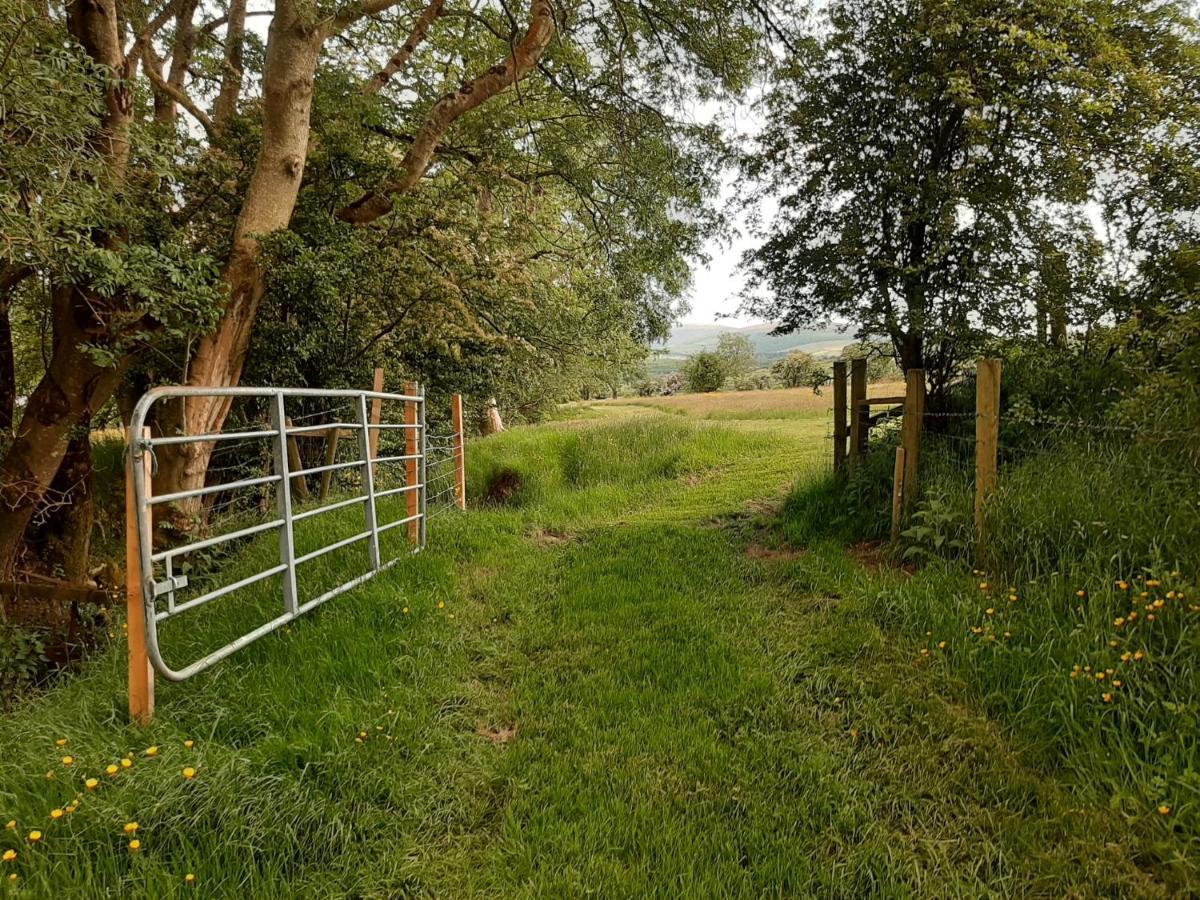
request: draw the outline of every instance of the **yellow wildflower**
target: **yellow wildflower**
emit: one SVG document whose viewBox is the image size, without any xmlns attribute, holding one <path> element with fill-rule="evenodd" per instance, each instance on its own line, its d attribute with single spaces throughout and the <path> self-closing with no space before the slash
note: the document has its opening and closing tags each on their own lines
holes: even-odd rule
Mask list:
<svg viewBox="0 0 1200 900">
<path fill-rule="evenodd" d="M 42 839 L 43 835 L 40 830 L 31 830 L 28 835 L 27 838 L 30 843 L 37 843 Z"/>
<path fill-rule="evenodd" d="M 9 820 L 6 825 L 7 830 L 16 830 L 16 820 Z"/>
<path fill-rule="evenodd" d="M 994 608 L 990 607 L 985 610 L 985 614 L 989 616 L 995 615 L 994 614 Z"/>
<path fill-rule="evenodd" d="M 190 885 L 195 883 L 196 877 L 194 874 L 189 872 L 185 875 L 184 880 L 186 884 Z"/>
<path fill-rule="evenodd" d="M 979 589 L 982 591 L 987 591 L 989 588 L 989 584 L 986 582 L 981 582 L 979 585 Z"/>
<path fill-rule="evenodd" d="M 129 851 L 135 853 L 141 850 L 141 843 L 139 839 L 134 839 L 129 842 L 128 847 Z"/>
<path fill-rule="evenodd" d="M 443 609 L 445 606 L 445 602 L 443 601 L 438 601 L 437 606 L 438 609 Z"/>
<path fill-rule="evenodd" d="M 117 774 L 119 770 L 118 766 L 114 764 L 111 764 L 106 767 L 105 771 L 107 775 L 114 776 Z"/>
<path fill-rule="evenodd" d="M 60 747 L 65 746 L 68 742 L 68 738 L 62 738 L 56 739 L 55 744 Z"/>
<path fill-rule="evenodd" d="M 1105 692 L 1107 693 L 1102 694 L 1102 698 L 1104 702 L 1108 703 L 1112 702 L 1113 698 L 1113 694 Z"/>
<path fill-rule="evenodd" d="M 1128 584 L 1125 580 L 1121 580 L 1116 582 L 1116 586 L 1123 591 L 1128 589 Z"/>
<path fill-rule="evenodd" d="M 1086 595 L 1086 591 L 1082 589 L 1076 591 L 1076 596 L 1083 599 Z"/>
<path fill-rule="evenodd" d="M 1164 804 L 1158 807 L 1158 814 L 1165 816 L 1170 814 L 1171 810 L 1169 806 Z"/>
<path fill-rule="evenodd" d="M 7 849 L 3 854 L 2 858 L 4 862 L 11 862 L 16 859 L 18 855 L 16 851 L 12 849 Z"/>
<path fill-rule="evenodd" d="M 185 767 L 182 771 L 182 777 L 187 780 L 193 780 L 196 774 L 196 770 L 192 767 Z"/>
<path fill-rule="evenodd" d="M 183 742 L 183 746 L 188 749 L 192 749 L 194 746 L 194 740 L 188 739 Z"/>
<path fill-rule="evenodd" d="M 140 827 L 138 822 L 133 821 L 131 822 L 127 822 L 123 827 L 124 833 L 129 834 L 133 834 L 137 832 Z"/>
<path fill-rule="evenodd" d="M 1124 617 L 1118 617 L 1113 621 L 1114 626 L 1119 628 L 1123 626 L 1126 621 Z"/>
<path fill-rule="evenodd" d="M 1106 676 L 1106 672 L 1096 672 L 1095 675 L 1095 679 L 1099 681 L 1099 680 L 1103 680 Z"/>
<path fill-rule="evenodd" d="M 69 766 L 73 765 L 74 761 L 73 757 L 68 755 L 63 757 L 61 761 L 64 766 Z"/>
<path fill-rule="evenodd" d="M 1142 650 L 1139 650 L 1134 653 L 1133 658 L 1136 661 L 1140 661 L 1144 658 L 1145 654 Z"/>
<path fill-rule="evenodd" d="M 85 788 L 89 791 L 95 790 L 99 783 L 97 778 L 88 778 L 85 782 Z"/>
<path fill-rule="evenodd" d="M 120 762 L 121 767 L 125 769 L 131 768 L 133 764 L 132 760 L 128 758 L 123 758 Z"/>
<path fill-rule="evenodd" d="M 147 748 L 144 752 L 146 757 L 154 757 L 158 755 L 159 750 L 157 746 L 152 746 Z"/>
<path fill-rule="evenodd" d="M 404 615 L 408 615 L 410 611 L 409 607 L 405 606 L 402 611 Z"/>
<path fill-rule="evenodd" d="M 1145 583 L 1146 587 L 1151 588 L 1157 587 L 1161 585 L 1160 581 L 1156 579 L 1148 579 Z"/>
<path fill-rule="evenodd" d="M 947 646 L 947 642 L 945 641 L 940 641 L 937 645 L 939 649 L 943 649 Z"/>
<path fill-rule="evenodd" d="M 64 814 L 63 810 L 60 808 L 56 808 L 51 810 L 50 815 L 51 820 L 57 820 L 62 818 Z"/>
</svg>

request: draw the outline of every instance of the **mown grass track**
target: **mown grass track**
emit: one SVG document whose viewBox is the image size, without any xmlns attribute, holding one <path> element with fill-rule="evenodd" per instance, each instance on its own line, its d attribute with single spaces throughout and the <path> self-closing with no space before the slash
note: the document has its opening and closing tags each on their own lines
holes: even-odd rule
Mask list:
<svg viewBox="0 0 1200 900">
<path fill-rule="evenodd" d="M 0 839 L 20 855 L 4 868 L 20 880 L 0 889 L 35 896 L 845 896 L 1160 896 L 1169 887 L 1137 864 L 1140 839 L 1075 785 L 1023 764 L 1021 747 L 973 706 L 967 690 L 937 667 L 915 666 L 913 643 L 882 631 L 849 587 L 873 576 L 833 547 L 799 552 L 776 547 L 770 506 L 807 467 L 822 464 L 825 414 L 702 425 L 643 408 L 600 405 L 573 420 L 512 432 L 471 447 L 472 495 L 501 467 L 517 470 L 523 487 L 508 503 L 436 520 L 429 551 L 188 684 L 161 687 L 158 721 L 144 734 L 124 725 L 120 646 L 94 660 L 85 673 L 31 702 L 0 726 L 0 816 L 18 823 Z M 142 850 L 130 854 L 122 824 L 139 821 Z M 133 766 L 110 779 L 102 769 L 130 751 Z M 47 818 L 78 795 L 79 807 L 56 822 Z M 45 832 L 36 847 L 24 840 L 31 827 Z M 102 782 L 92 793 L 81 786 L 90 774 Z"/>
</svg>

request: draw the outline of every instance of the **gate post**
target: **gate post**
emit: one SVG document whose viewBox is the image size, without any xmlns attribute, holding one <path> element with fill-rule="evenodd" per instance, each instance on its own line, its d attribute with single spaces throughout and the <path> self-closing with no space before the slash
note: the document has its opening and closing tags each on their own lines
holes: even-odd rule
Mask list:
<svg viewBox="0 0 1200 900">
<path fill-rule="evenodd" d="M 304 475 L 292 476 L 293 452 L 296 440 L 286 433 L 291 421 L 286 417 L 285 400 L 282 393 L 276 392 L 272 398 L 271 415 L 272 426 L 276 431 L 273 450 L 275 471 L 280 477 L 277 487 L 277 515 L 284 522 L 280 529 L 279 550 L 280 563 L 287 566 L 282 575 L 282 587 L 285 612 L 294 617 L 297 610 L 297 598 L 291 492 L 293 487 L 303 485 Z M 299 458 L 296 452 L 294 461 L 299 465 Z M 305 487 L 305 493 L 300 495 L 303 499 L 307 492 Z"/>
<path fill-rule="evenodd" d="M 835 473 L 841 473 L 846 464 L 846 441 L 847 437 L 846 406 L 846 364 L 844 360 L 840 360 L 833 363 L 833 468 Z"/>
<path fill-rule="evenodd" d="M 368 548 L 369 561 L 373 571 L 378 571 L 381 565 L 376 498 L 374 483 L 374 465 L 372 461 L 376 454 L 371 448 L 371 436 L 378 433 L 379 429 L 370 429 L 367 403 L 365 395 L 359 395 L 359 450 L 362 461 L 362 475 L 364 492 L 366 499 L 364 504 L 365 524 L 370 534 Z"/>
<path fill-rule="evenodd" d="M 851 360 L 850 411 L 851 420 L 849 441 L 850 445 L 850 463 L 852 468 L 857 467 L 866 451 L 868 438 L 867 418 L 869 414 L 869 409 L 866 404 L 867 382 L 867 362 L 865 358 Z"/>
<path fill-rule="evenodd" d="M 905 451 L 904 466 L 904 491 L 902 500 L 904 515 L 908 512 L 917 493 L 919 457 L 919 448 L 923 424 L 925 400 L 925 381 L 923 369 L 909 369 L 906 375 L 906 390 L 902 429 L 902 445 Z"/>
<path fill-rule="evenodd" d="M 405 461 L 406 484 L 411 488 L 405 492 L 407 502 L 406 517 L 410 518 L 407 528 L 409 540 L 416 545 L 421 538 L 418 518 L 420 501 L 419 492 L 424 490 L 424 486 L 419 484 L 419 470 L 417 456 L 419 452 L 419 441 L 418 400 L 406 400 L 404 404 L 405 410 L 405 454 L 408 458 Z M 409 381 L 405 383 L 405 394 L 411 397 L 416 397 L 418 392 L 417 382 Z"/>
<path fill-rule="evenodd" d="M 452 398 L 452 420 L 454 435 L 455 497 L 457 507 L 461 510 L 466 509 L 465 462 L 465 442 L 462 398 L 462 394 L 454 394 Z"/>
<path fill-rule="evenodd" d="M 1001 365 L 1001 359 L 980 359 L 977 363 L 975 527 L 977 542 L 982 544 L 984 536 L 984 502 L 995 486 L 997 478 L 998 437 Z"/>
<path fill-rule="evenodd" d="M 151 434 L 150 427 L 142 427 L 140 436 L 135 436 L 131 428 L 127 429 L 128 444 L 125 493 L 126 531 L 126 586 L 127 600 L 126 617 L 128 648 L 128 694 L 130 718 L 140 726 L 148 725 L 154 714 L 154 673 L 146 651 L 146 624 L 143 594 L 143 581 L 146 573 L 142 573 L 137 503 L 134 485 L 134 466 L 140 466 L 148 503 L 151 490 L 151 457 L 149 452 L 138 447 L 138 438 L 148 441 Z"/>
</svg>

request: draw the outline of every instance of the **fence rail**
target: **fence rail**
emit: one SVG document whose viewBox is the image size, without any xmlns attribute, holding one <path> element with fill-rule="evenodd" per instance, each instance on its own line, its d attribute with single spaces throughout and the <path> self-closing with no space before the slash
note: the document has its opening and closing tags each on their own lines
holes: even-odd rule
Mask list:
<svg viewBox="0 0 1200 900">
<path fill-rule="evenodd" d="M 154 673 L 172 682 L 184 681 L 329 600 L 359 586 L 425 546 L 430 508 L 466 507 L 460 398 L 455 399 L 452 434 L 431 434 L 427 425 L 424 389 L 410 382 L 402 394 L 382 391 L 382 370 L 377 370 L 374 390 L 325 390 L 265 387 L 202 388 L 169 386 L 152 389 L 139 400 L 131 417 L 126 490 L 131 717 L 144 724 L 152 716 Z M 278 613 L 184 665 L 173 666 L 163 656 L 159 626 L 238 591 L 277 579 Z M 147 426 L 159 404 L 198 400 L 245 404 L 219 433 L 154 435 Z M 194 446 L 208 463 L 204 484 L 154 496 L 151 479 L 157 449 Z M 191 510 L 193 526 L 166 540 L 153 521 L 164 506 L 181 504 Z M 306 582 L 309 565 L 329 554 L 364 546 L 366 564 L 323 566 L 311 585 Z M 257 570 L 242 574 L 240 557 L 219 555 L 249 547 L 259 554 L 272 535 L 278 543 L 278 562 L 255 561 Z M 400 545 L 382 539 L 401 527 L 406 538 Z M 218 561 L 198 568 L 192 561 L 217 553 Z M 227 559 L 236 559 L 232 573 L 222 578 Z M 320 479 L 315 496 L 309 491 L 309 478 Z M 322 583 L 332 571 L 338 576 L 336 584 Z M 355 525 L 354 507 L 361 507 L 361 520 Z M 338 448 L 354 449 L 348 458 Z"/>
</svg>

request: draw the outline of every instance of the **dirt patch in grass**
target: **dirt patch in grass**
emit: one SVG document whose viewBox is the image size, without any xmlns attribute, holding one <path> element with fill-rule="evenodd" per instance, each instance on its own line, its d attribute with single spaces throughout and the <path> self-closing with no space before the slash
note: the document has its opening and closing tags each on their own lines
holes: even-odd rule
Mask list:
<svg viewBox="0 0 1200 900">
<path fill-rule="evenodd" d="M 875 574 L 879 574 L 887 572 L 899 572 L 910 576 L 915 573 L 916 567 L 910 563 L 900 563 L 890 556 L 885 543 L 881 541 L 863 541 L 847 547 L 847 552 L 855 561 Z"/>
<path fill-rule="evenodd" d="M 773 548 L 757 543 L 752 543 L 745 549 L 745 554 L 748 558 L 756 560 L 789 561 L 802 557 L 807 551 L 803 549 L 783 548 Z"/>
<path fill-rule="evenodd" d="M 494 745 L 504 745 L 515 739 L 518 733 L 518 725 L 514 723 L 512 726 L 495 726 L 480 724 L 477 728 L 477 733 Z"/>
<path fill-rule="evenodd" d="M 520 491 L 523 485 L 523 478 L 513 469 L 506 468 L 498 470 L 491 478 L 483 494 L 483 501 L 501 504 L 511 502 Z"/>
<path fill-rule="evenodd" d="M 535 528 L 529 535 L 530 540 L 540 546 L 556 546 L 568 543 L 574 539 L 574 535 L 554 529 L 549 529 Z"/>
</svg>

